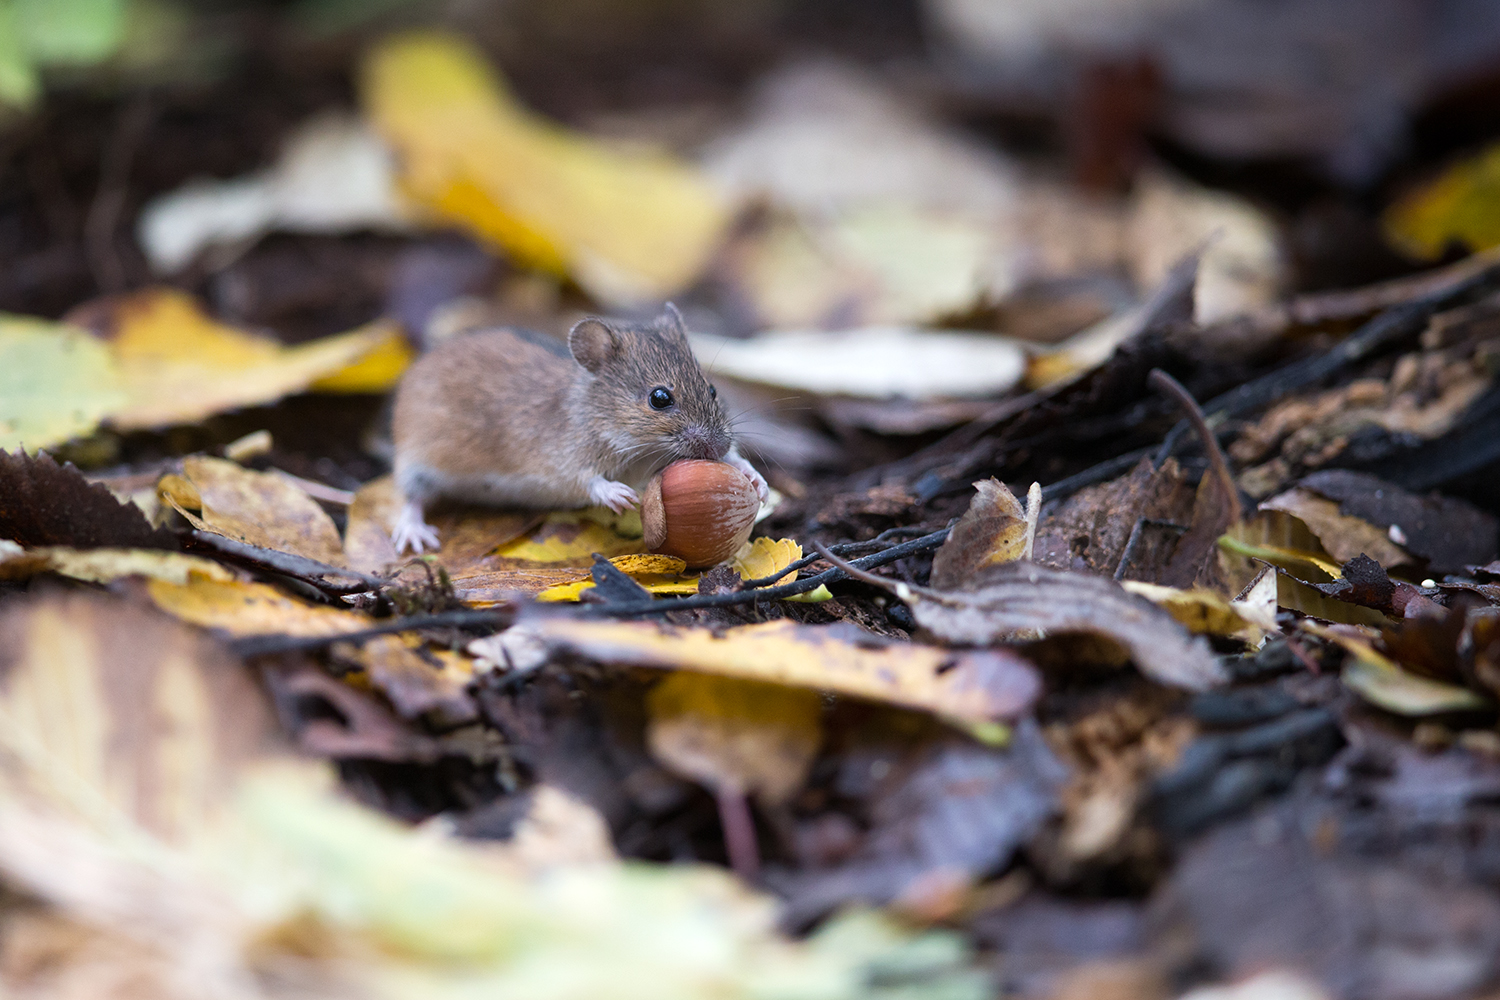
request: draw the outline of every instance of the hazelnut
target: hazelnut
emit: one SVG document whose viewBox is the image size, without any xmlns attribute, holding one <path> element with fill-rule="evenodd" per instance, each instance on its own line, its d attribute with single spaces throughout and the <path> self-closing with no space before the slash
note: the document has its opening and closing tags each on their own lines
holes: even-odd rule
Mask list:
<svg viewBox="0 0 1500 1000">
<path fill-rule="evenodd" d="M 712 566 L 733 557 L 751 534 L 759 507 L 758 490 L 741 471 L 723 462 L 700 460 L 681 460 L 666 467 L 649 482 L 640 508 L 645 539 L 648 550 L 678 557 L 694 568 Z"/>
</svg>

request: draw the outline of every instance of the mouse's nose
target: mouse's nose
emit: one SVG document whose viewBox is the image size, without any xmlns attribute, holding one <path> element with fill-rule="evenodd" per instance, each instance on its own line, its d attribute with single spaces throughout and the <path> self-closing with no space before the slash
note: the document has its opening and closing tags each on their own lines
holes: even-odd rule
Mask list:
<svg viewBox="0 0 1500 1000">
<path fill-rule="evenodd" d="M 681 432 L 680 439 L 685 457 L 710 460 L 716 460 L 722 457 L 729 448 L 728 435 L 721 431 L 710 430 L 700 425 L 692 425 Z"/>
</svg>

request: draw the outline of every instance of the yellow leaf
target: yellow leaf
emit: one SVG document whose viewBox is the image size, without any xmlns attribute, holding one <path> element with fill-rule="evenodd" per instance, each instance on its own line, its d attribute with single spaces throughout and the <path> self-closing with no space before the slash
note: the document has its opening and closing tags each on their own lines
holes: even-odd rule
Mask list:
<svg viewBox="0 0 1500 1000">
<path fill-rule="evenodd" d="M 399 153 L 403 191 L 442 219 L 459 223 L 524 262 L 572 277 L 598 300 L 620 305 L 662 300 L 698 277 L 724 230 L 730 214 L 703 177 L 691 167 L 665 155 L 619 151 L 545 121 L 522 108 L 476 48 L 456 37 L 435 33 L 413 33 L 391 38 L 375 48 L 363 66 L 362 91 L 367 114 Z"/>
<path fill-rule="evenodd" d="M 807 626 L 784 620 L 720 630 L 693 628 L 664 631 L 655 623 L 550 619 L 513 627 L 505 636 L 609 663 L 676 668 L 827 691 L 925 710 L 962 723 L 992 722 L 1012 717 L 1029 706 L 1040 687 L 1034 668 L 1006 650 L 957 651 L 907 643 L 880 644 L 871 635 L 835 626 Z"/>
<path fill-rule="evenodd" d="M 589 517 L 583 512 L 559 512 L 547 516 L 542 526 L 529 534 L 498 548 L 494 555 L 503 558 L 543 563 L 571 563 L 586 566 L 591 564 L 593 552 L 609 556 L 644 552 L 644 544 L 641 539 L 624 537 L 611 528 Z"/>
<path fill-rule="evenodd" d="M 1455 242 L 1473 251 L 1481 251 L 1500 245 L 1500 144 L 1495 144 L 1473 157 L 1454 164 L 1436 179 L 1414 190 L 1387 209 L 1383 218 L 1385 234 L 1393 246 L 1412 257 L 1435 261 Z"/>
<path fill-rule="evenodd" d="M 111 424 L 125 431 L 193 422 L 219 412 L 272 401 L 309 388 L 316 379 L 342 372 L 382 345 L 390 330 L 378 325 L 292 347 L 218 322 L 206 315 L 192 297 L 176 290 L 150 289 L 100 304 L 96 316 L 122 376 L 126 399 L 108 413 Z"/>
<path fill-rule="evenodd" d="M 934 555 L 931 582 L 934 588 L 945 590 L 953 589 L 967 583 L 984 567 L 1019 560 L 1025 553 L 1028 530 L 1026 510 L 1008 488 L 995 478 L 973 483 L 976 493 L 966 511 L 953 526 L 947 539 Z"/>
<path fill-rule="evenodd" d="M 185 585 L 193 574 L 212 580 L 227 582 L 236 578 L 232 572 L 214 561 L 182 553 L 158 550 L 105 548 L 82 550 L 65 547 L 47 547 L 10 551 L 5 550 L 11 543 L 0 541 L 0 579 L 26 579 L 45 571 L 92 583 L 108 583 L 135 575 Z"/>
<path fill-rule="evenodd" d="M 1489 700 L 1468 689 L 1411 673 L 1375 649 L 1367 639 L 1342 629 L 1325 627 L 1305 620 L 1298 625 L 1301 629 L 1336 643 L 1352 654 L 1342 669 L 1343 683 L 1372 704 L 1399 715 L 1417 716 L 1482 709 L 1489 706 Z"/>
<path fill-rule="evenodd" d="M 210 531 L 263 547 L 291 553 L 339 566 L 344 562 L 342 544 L 332 519 L 310 496 L 284 476 L 249 470 L 226 460 L 203 456 L 190 456 L 183 461 L 183 474 L 199 498 L 203 525 Z M 168 479 L 169 496 L 176 497 L 184 492 L 174 477 Z"/>
<path fill-rule="evenodd" d="M 802 557 L 803 553 L 800 544 L 791 539 L 774 540 L 760 536 L 747 543 L 735 556 L 732 567 L 740 576 L 742 580 L 760 579 L 772 576 Z M 799 571 L 794 570 L 776 580 L 776 585 L 795 582 Z"/>
<path fill-rule="evenodd" d="M 801 788 L 821 742 L 821 699 L 814 691 L 761 682 L 685 672 L 669 674 L 647 695 L 647 743 L 653 754 L 673 771 L 716 789 L 756 795 L 769 805 L 780 805 Z"/>
<path fill-rule="evenodd" d="M 0 315 L 0 450 L 39 450 L 94 431 L 100 421 L 126 398 L 121 376 L 108 350 L 84 330 L 27 317 Z"/>
<path fill-rule="evenodd" d="M 698 580 L 696 575 L 686 578 L 680 575 L 687 569 L 684 561 L 672 556 L 656 554 L 631 554 L 610 559 L 612 564 L 653 594 L 697 594 Z M 578 580 L 549 587 L 536 595 L 536 600 L 544 602 L 578 601 L 582 593 L 596 586 L 590 575 L 584 575 Z"/>
<path fill-rule="evenodd" d="M 1135 581 L 1122 581 L 1121 585 L 1125 590 L 1144 597 L 1165 610 L 1192 633 L 1240 638 L 1253 645 L 1265 636 L 1265 631 L 1261 626 L 1245 618 L 1233 604 L 1214 592 L 1204 589 L 1185 590 Z"/>
<path fill-rule="evenodd" d="M 396 325 L 388 321 L 378 321 L 363 329 L 372 332 L 379 330 L 382 335 L 368 353 L 344 369 L 316 379 L 309 387 L 312 391 L 332 393 L 382 393 L 392 390 L 415 358 L 416 353 Z"/>
<path fill-rule="evenodd" d="M 369 628 L 373 620 L 357 612 L 307 604 L 286 595 L 268 585 L 248 582 L 216 580 L 193 574 L 182 584 L 159 579 L 148 581 L 147 591 L 153 602 L 164 611 L 184 621 L 207 628 L 219 629 L 236 636 L 275 634 L 312 637 L 337 635 Z"/>
</svg>

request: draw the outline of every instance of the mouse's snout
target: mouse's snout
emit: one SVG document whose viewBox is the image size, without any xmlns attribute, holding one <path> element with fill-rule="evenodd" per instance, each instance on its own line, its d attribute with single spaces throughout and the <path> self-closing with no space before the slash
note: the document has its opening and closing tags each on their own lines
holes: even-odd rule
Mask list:
<svg viewBox="0 0 1500 1000">
<path fill-rule="evenodd" d="M 695 423 L 683 430 L 678 438 L 684 457 L 697 459 L 714 460 L 720 459 L 728 450 L 730 446 L 728 434 L 721 430 L 711 429 Z"/>
</svg>

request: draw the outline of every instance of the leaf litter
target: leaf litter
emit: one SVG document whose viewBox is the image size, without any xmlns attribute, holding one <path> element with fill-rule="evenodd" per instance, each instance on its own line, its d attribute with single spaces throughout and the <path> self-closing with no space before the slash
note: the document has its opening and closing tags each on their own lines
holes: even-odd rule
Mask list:
<svg viewBox="0 0 1500 1000">
<path fill-rule="evenodd" d="M 1283 297 L 1299 260 L 1270 212 L 1146 162 L 1122 188 L 1084 191 L 1061 166 L 955 124 L 951 101 L 835 64 L 771 70 L 740 115 L 711 115 L 674 154 L 591 135 L 586 114 L 558 124 L 529 108 L 566 108 L 521 57 L 492 63 L 493 37 L 421 32 L 370 38 L 358 63 L 360 113 L 300 119 L 277 162 L 269 145 L 134 217 L 148 255 L 186 290 L 153 287 L 145 273 L 0 320 L 7 389 L 0 393 L 0 812 L 0 983 L 27 996 L 73 989 L 98 967 L 162 996 L 984 996 L 1208 996 L 1227 978 L 1273 970 L 1227 990 L 1327 997 L 1458 995 L 1500 978 L 1500 922 L 1490 856 L 1500 664 L 1494 467 L 1497 271 L 1492 253 L 1364 288 Z M 584 311 L 650 309 L 676 296 L 731 409 L 756 401 L 740 437 L 782 499 L 735 558 L 701 573 L 647 551 L 638 518 L 597 511 L 433 510 L 443 547 L 425 559 L 401 559 L 388 540 L 397 509 L 377 407 L 416 352 L 456 328 L 521 321 L 560 337 Z M 1386 214 L 1396 247 L 1434 256 L 1449 237 L 1485 247 L 1486 164 Z M 468 233 L 494 287 L 425 272 L 421 310 L 402 271 L 440 225 Z M 1130 144 L 1086 102 L 1118 66 L 1082 70 L 1080 128 Z M 332 293 L 306 268 L 258 269 L 327 252 L 341 264 Z M 98 275 L 128 261 L 90 236 Z M 1148 98 L 1152 69 L 1122 78 Z"/>
</svg>

